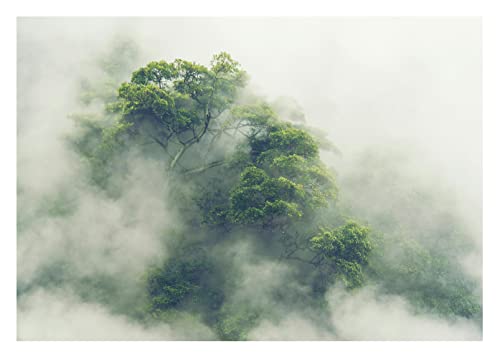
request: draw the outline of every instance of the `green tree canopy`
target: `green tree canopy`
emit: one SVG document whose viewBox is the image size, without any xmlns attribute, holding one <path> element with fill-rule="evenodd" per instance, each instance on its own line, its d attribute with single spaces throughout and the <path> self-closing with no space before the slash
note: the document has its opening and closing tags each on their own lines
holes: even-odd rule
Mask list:
<svg viewBox="0 0 500 357">
<path fill-rule="evenodd" d="M 169 169 L 173 170 L 180 159 L 191 146 L 199 142 L 206 135 L 216 136 L 218 132 L 217 125 L 213 123 L 233 104 L 239 91 L 246 83 L 246 75 L 238 63 L 231 58 L 229 54 L 223 52 L 214 56 L 209 67 L 178 59 L 170 63 L 163 61 L 152 62 L 133 73 L 130 82 L 123 83 L 118 90 L 118 101 L 109 106 L 110 110 L 120 113 L 121 133 L 133 138 L 152 140 L 166 152 L 165 160 L 169 162 Z"/>
<path fill-rule="evenodd" d="M 440 268 L 450 276 L 451 265 L 417 245 L 403 249 L 409 260 L 392 262 L 386 255 L 387 241 L 379 237 L 384 235 L 368 226 L 369 219 L 362 221 L 347 215 L 354 213 L 338 204 L 339 191 L 334 173 L 321 160 L 321 150 L 339 151 L 320 132 L 304 126 L 305 116 L 294 101 L 289 109 L 285 100 L 273 105 L 262 98 L 243 92 L 249 76 L 227 52 L 214 55 L 208 66 L 182 60 L 152 62 L 132 72 L 130 79 L 120 84 L 114 62 L 105 61 L 108 77 L 106 87 L 113 81 L 117 90 L 111 95 L 98 89 L 91 91 L 105 104 L 106 110 L 98 115 L 87 113 L 75 117 L 83 131 L 71 142 L 90 168 L 91 182 L 104 192 L 118 196 L 120 191 L 112 186 L 113 178 L 127 174 L 131 151 L 140 157 L 157 160 L 164 166 L 165 181 L 171 182 L 170 202 L 174 202 L 180 214 L 178 231 L 168 233 L 168 239 L 180 243 L 169 247 L 169 259 L 145 271 L 144 287 L 146 298 L 145 315 L 154 320 L 174 319 L 178 312 L 194 313 L 215 330 L 220 339 L 245 339 L 249 330 L 271 310 L 243 304 L 235 299 L 241 272 L 240 262 L 221 254 L 232 241 L 250 240 L 265 258 L 294 269 L 297 281 L 284 284 L 280 291 L 273 292 L 282 299 L 297 296 L 299 301 L 307 301 L 319 311 L 325 311 L 324 292 L 333 284 L 342 284 L 348 289 L 360 288 L 370 277 L 392 292 L 412 295 L 412 302 L 465 316 L 472 316 L 480 309 L 468 289 L 457 277 L 455 286 L 430 282 L 427 263 Z M 404 245 L 402 237 L 391 235 L 393 246 Z M 439 287 L 441 298 L 430 292 L 430 286 Z M 442 307 L 453 299 L 449 311 Z M 296 284 L 303 284 L 306 288 L 295 289 Z M 91 95 L 87 95 L 85 103 L 90 103 Z"/>
</svg>

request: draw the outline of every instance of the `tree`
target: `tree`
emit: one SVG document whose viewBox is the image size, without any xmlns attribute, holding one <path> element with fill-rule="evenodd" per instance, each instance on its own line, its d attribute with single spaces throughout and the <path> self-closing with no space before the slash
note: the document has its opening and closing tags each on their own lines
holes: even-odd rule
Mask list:
<svg viewBox="0 0 500 357">
<path fill-rule="evenodd" d="M 362 269 L 368 262 L 369 255 L 373 248 L 371 241 L 368 238 L 369 229 L 351 220 L 344 225 L 333 229 L 322 229 L 320 233 L 310 239 L 311 248 L 316 254 L 311 263 L 321 267 L 325 267 L 328 273 L 334 276 L 340 276 L 347 287 L 357 287 L 362 285 L 363 281 Z"/>
<path fill-rule="evenodd" d="M 239 64 L 231 58 L 229 54 L 223 52 L 213 57 L 210 68 L 180 59 L 170 63 L 163 61 L 152 62 L 132 74 L 131 81 L 122 84 L 118 90 L 118 101 L 108 108 L 121 114 L 115 135 L 122 135 L 139 140 L 151 140 L 165 151 L 168 170 L 175 170 L 179 161 L 190 147 L 198 143 L 207 135 L 216 138 L 222 130 L 219 118 L 235 101 L 239 88 L 243 87 L 246 81 L 245 72 L 241 70 Z M 208 163 L 207 166 L 212 167 L 216 163 Z"/>
<path fill-rule="evenodd" d="M 334 178 L 319 160 L 319 148 L 314 138 L 304 130 L 296 128 L 290 124 L 280 121 L 270 107 L 262 103 L 252 105 L 236 106 L 232 111 L 231 125 L 241 132 L 246 139 L 245 145 L 236 156 L 235 165 L 242 170 L 237 185 L 227 195 L 228 199 L 208 213 L 215 213 L 219 218 L 224 217 L 226 223 L 245 224 L 264 224 L 264 226 L 283 226 L 298 218 L 312 214 L 316 209 L 326 206 L 328 202 L 335 199 L 337 191 Z M 211 221 L 218 221 L 211 216 Z"/>
<path fill-rule="evenodd" d="M 305 116 L 297 102 L 283 99 L 270 103 L 245 89 L 247 74 L 227 53 L 216 54 L 208 67 L 182 60 L 152 62 L 137 70 L 137 50 L 131 42 L 118 41 L 99 62 L 98 78 L 82 80 L 81 102 L 84 113 L 72 115 L 79 130 L 69 141 L 87 168 L 82 173 L 90 187 L 82 184 L 61 188 L 57 195 L 46 198 L 19 217 L 19 232 L 34 226 L 36 220 L 56 219 L 56 223 L 78 211 L 83 189 L 113 204 L 129 188 L 131 168 L 153 170 L 168 184 L 154 192 L 176 213 L 176 221 L 165 219 L 171 226 L 160 232 L 153 230 L 169 255 L 162 262 L 152 259 L 143 265 L 144 276 L 105 269 L 90 275 L 72 262 L 71 254 L 39 268 L 32 280 L 19 284 L 18 296 L 41 287 L 67 287 L 85 302 L 103 304 L 111 313 L 123 315 L 147 326 L 164 322 L 190 326 L 200 320 L 221 340 L 241 340 L 253 335 L 250 331 L 264 321 L 280 321 L 291 312 L 306 311 L 322 328 L 333 329 L 326 293 L 331 286 L 342 284 L 350 292 L 368 282 L 384 293 L 398 295 L 407 300 L 415 311 L 440 315 L 448 319 L 463 318 L 482 324 L 481 282 L 466 274 L 463 263 L 472 248 L 461 216 L 453 216 L 453 206 L 444 205 L 440 191 L 433 200 L 432 190 L 423 189 L 407 178 L 399 178 L 394 161 L 377 158 L 379 151 L 370 152 L 351 175 L 342 174 L 340 196 L 335 174 L 321 160 L 321 150 L 339 152 L 321 131 L 305 125 Z M 133 199 L 141 198 L 143 181 L 133 187 Z M 124 222 L 127 228 L 135 228 L 136 218 L 133 212 Z M 279 273 L 265 275 L 275 268 Z M 127 231 L 117 228 L 117 235 Z"/>
<path fill-rule="evenodd" d="M 175 201 L 183 214 L 184 227 L 178 235 L 179 246 L 170 247 L 171 258 L 163 264 L 147 271 L 145 282 L 148 299 L 147 312 L 156 318 L 165 319 L 176 318 L 171 312 L 184 311 L 201 314 L 204 322 L 214 327 L 221 339 L 244 339 L 248 331 L 263 314 L 255 308 L 245 309 L 230 298 L 237 279 L 232 271 L 238 271 L 237 261 L 215 259 L 217 246 L 229 242 L 243 230 L 255 233 L 255 239 L 262 241 L 277 262 L 304 265 L 303 273 L 311 277 L 318 272 L 323 275 L 323 288 L 342 279 L 349 288 L 356 288 L 363 283 L 363 270 L 372 247 L 368 229 L 352 220 L 343 219 L 338 211 L 323 219 L 319 213 L 332 206 L 336 199 L 338 190 L 333 173 L 328 170 L 320 159 L 320 147 L 328 149 L 324 137 L 313 134 L 301 123 L 284 121 L 265 100 L 251 95 L 240 95 L 248 77 L 236 61 L 224 52 L 214 56 L 209 67 L 179 59 L 172 62 L 154 61 L 133 72 L 130 80 L 121 84 L 114 99 L 107 95 L 105 124 L 89 126 L 79 147 L 102 179 L 95 182 L 106 191 L 106 177 L 127 174 L 127 153 L 135 150 L 166 165 L 165 179 L 174 183 L 173 195 L 177 197 Z M 344 225 L 332 226 L 333 221 L 343 221 Z M 297 108 L 293 108 L 294 115 L 300 117 Z"/>
</svg>

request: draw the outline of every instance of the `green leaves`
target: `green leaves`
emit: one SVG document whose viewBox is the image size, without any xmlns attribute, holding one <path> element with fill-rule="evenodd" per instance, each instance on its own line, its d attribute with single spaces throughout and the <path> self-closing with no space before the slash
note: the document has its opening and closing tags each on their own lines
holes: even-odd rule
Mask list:
<svg viewBox="0 0 500 357">
<path fill-rule="evenodd" d="M 357 222 L 350 220 L 344 225 L 332 230 L 322 229 L 320 233 L 311 239 L 311 247 L 315 250 L 319 250 L 327 258 L 335 258 L 362 264 L 367 264 L 367 256 L 373 247 L 367 238 L 369 230 L 368 227 L 359 225 Z"/>
<path fill-rule="evenodd" d="M 107 105 L 110 112 L 119 113 L 121 117 L 117 124 L 121 122 L 129 123 L 128 131 L 130 135 L 129 145 L 141 144 L 148 140 L 159 145 L 166 153 L 172 145 L 178 154 L 168 155 L 171 159 L 170 169 L 173 169 L 189 147 L 200 142 L 202 138 L 207 132 L 216 133 L 220 128 L 220 124 L 213 124 L 223 112 L 230 108 L 236 98 L 238 90 L 245 84 L 245 76 L 238 63 L 232 59 L 226 52 L 214 57 L 211 69 L 195 63 L 179 59 L 172 62 L 160 61 L 151 62 L 145 66 L 133 72 L 130 82 L 123 83 L 118 90 L 118 102 Z"/>
<path fill-rule="evenodd" d="M 170 79 L 173 78 L 176 73 L 176 69 L 174 65 L 170 64 L 165 61 L 154 61 L 143 67 L 137 70 L 132 73 L 131 82 L 138 85 L 144 85 L 153 84 L 161 88 L 165 87 Z"/>
<path fill-rule="evenodd" d="M 233 60 L 231 56 L 226 52 L 221 52 L 221 53 L 214 55 L 211 61 L 211 71 L 216 79 L 221 81 L 221 86 L 226 91 L 230 90 L 233 85 L 241 87 L 245 85 L 248 78 L 246 73 L 241 69 L 240 65 L 237 61 Z"/>
<path fill-rule="evenodd" d="M 125 83 L 119 88 L 119 97 L 122 101 L 121 107 L 124 120 L 131 124 L 136 128 L 139 128 L 149 124 L 155 128 L 157 134 L 160 132 L 165 134 L 172 133 L 180 133 L 201 123 L 203 117 L 199 111 L 197 112 L 195 107 L 189 105 L 189 101 L 186 96 L 178 93 L 170 93 L 152 84 L 141 85 Z"/>
<path fill-rule="evenodd" d="M 231 305 L 227 306 L 224 306 L 219 314 L 216 326 L 217 333 L 221 340 L 230 341 L 239 341 L 246 340 L 248 336 L 248 332 L 256 325 L 260 316 L 258 312 L 248 307 L 240 305 Z"/>
<path fill-rule="evenodd" d="M 150 309 L 152 312 L 165 310 L 178 307 L 186 302 L 190 299 L 196 299 L 199 294 L 203 293 L 203 279 L 210 270 L 210 265 L 202 251 L 198 250 L 187 249 L 180 252 L 179 256 L 174 257 L 172 261 L 168 262 L 161 268 L 152 269 L 147 276 L 147 288 L 150 300 Z"/>
<path fill-rule="evenodd" d="M 252 136 L 262 128 L 266 128 L 270 124 L 275 123 L 278 119 L 276 114 L 268 104 L 261 102 L 257 103 L 236 105 L 231 108 L 231 112 L 232 120 L 229 122 L 232 124 L 236 122 L 240 125 L 236 127 L 246 127 L 250 129 L 249 136 Z"/>
<path fill-rule="evenodd" d="M 442 221 L 434 232 L 424 232 L 418 223 L 425 217 L 436 218 L 427 201 L 422 202 L 421 215 L 415 219 L 414 201 L 409 205 L 411 213 L 384 212 L 366 219 L 370 224 L 389 227 L 393 235 L 382 240 L 367 227 L 353 220 L 346 221 L 339 205 L 334 204 L 338 191 L 335 177 L 320 160 L 319 149 L 332 149 L 325 136 L 305 126 L 303 112 L 295 105 L 283 102 L 276 105 L 279 116 L 264 99 L 247 96 L 239 97 L 238 92 L 246 83 L 247 75 L 226 52 L 214 55 L 209 67 L 179 59 L 172 62 L 156 61 L 134 71 L 131 78 L 110 95 L 110 86 L 118 87 L 118 83 L 107 78 L 98 89 L 86 82 L 84 101 L 90 103 L 99 98 L 107 109 L 98 115 L 81 115 L 76 118 L 79 128 L 86 133 L 72 143 L 89 165 L 93 181 L 113 197 L 119 197 L 128 187 L 119 183 L 128 172 L 131 152 L 135 159 L 157 160 L 169 170 L 165 176 L 169 200 L 179 222 L 174 222 L 179 231 L 164 240 L 169 252 L 169 260 L 146 274 L 140 302 L 142 318 L 167 322 L 185 315 L 198 317 L 224 340 L 242 340 L 261 318 L 280 311 L 273 304 L 288 299 L 297 308 L 317 306 L 320 313 L 326 311 L 324 295 L 332 283 L 342 282 L 350 289 L 361 286 L 369 276 L 386 291 L 403 296 L 420 308 L 447 315 L 477 317 L 482 312 L 476 286 L 463 276 L 461 267 L 439 248 L 453 246 L 442 238 L 455 239 L 455 222 Z M 273 275 L 268 279 L 284 279 L 280 286 L 296 286 L 301 293 L 294 297 L 291 289 L 277 289 L 268 297 L 271 308 L 263 309 L 262 304 L 238 297 L 240 276 L 235 273 L 246 263 L 240 256 L 256 262 L 278 259 L 285 264 L 302 264 L 286 277 Z M 359 180 L 346 180 L 345 186 L 356 183 L 351 201 L 374 213 L 375 209 L 366 205 L 366 192 L 358 193 L 370 182 L 374 171 L 372 167 Z M 379 202 L 395 193 L 384 178 L 368 191 L 380 193 L 372 202 Z M 72 207 L 56 201 L 43 209 L 54 216 L 63 217 Z M 432 243 L 426 246 L 403 236 L 409 232 L 409 238 L 426 235 Z M 406 231 L 395 230 L 406 221 L 418 222 Z M 120 72 L 111 60 L 106 71 L 115 76 Z M 231 252 L 248 244 L 254 250 Z M 106 291 L 108 284 L 102 283 L 98 290 Z M 113 294 L 118 297 L 119 286 Z"/>
<path fill-rule="evenodd" d="M 317 253 L 317 262 L 321 265 L 325 265 L 331 270 L 333 274 L 341 277 L 347 287 L 353 288 L 361 285 L 363 281 L 362 267 L 368 263 L 368 257 L 373 248 L 373 246 L 368 236 L 369 231 L 368 227 L 363 226 L 354 221 L 350 220 L 344 225 L 334 229 L 321 229 L 319 233 L 310 239 L 310 246 L 313 251 Z"/>
<path fill-rule="evenodd" d="M 291 126 L 287 125 L 283 127 L 273 127 L 269 135 L 269 146 L 274 150 L 281 153 L 294 154 L 299 155 L 305 158 L 317 158 L 319 152 L 317 144 L 311 136 L 304 130 L 294 128 Z"/>
<path fill-rule="evenodd" d="M 403 236 L 380 236 L 377 243 L 378 247 L 371 256 L 369 268 L 372 279 L 377 282 L 388 292 L 405 296 L 417 309 L 445 316 L 457 316 L 480 319 L 482 310 L 480 298 L 477 294 L 478 288 L 474 281 L 463 275 L 462 268 L 458 261 L 452 259 L 444 253 L 434 249 L 430 250 L 417 241 Z"/>
<path fill-rule="evenodd" d="M 265 221 L 271 221 L 275 216 L 301 217 L 303 213 L 300 209 L 296 201 L 300 200 L 306 195 L 302 187 L 284 177 L 274 178 L 267 175 L 265 171 L 254 166 L 245 169 L 241 175 L 241 182 L 230 194 L 230 209 L 229 216 L 232 221 L 236 223 L 255 223 L 260 220 Z"/>
<path fill-rule="evenodd" d="M 333 176 L 323 167 L 318 157 L 318 148 L 313 138 L 303 130 L 278 122 L 270 107 L 260 105 L 239 107 L 233 111 L 233 115 L 240 115 L 249 123 L 256 123 L 264 128 L 263 133 L 258 136 L 253 134 L 249 139 L 251 165 L 245 168 L 241 175 L 240 182 L 230 193 L 230 204 L 228 217 L 233 223 L 244 224 L 253 224 L 258 223 L 269 224 L 279 217 L 281 224 L 295 218 L 300 218 L 307 214 L 312 214 L 317 208 L 325 206 L 336 197 L 337 190 Z"/>
</svg>

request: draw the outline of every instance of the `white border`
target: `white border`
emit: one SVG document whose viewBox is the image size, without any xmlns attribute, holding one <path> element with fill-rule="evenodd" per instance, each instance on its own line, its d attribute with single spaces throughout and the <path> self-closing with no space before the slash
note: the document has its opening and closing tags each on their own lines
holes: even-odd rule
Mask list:
<svg viewBox="0 0 500 357">
<path fill-rule="evenodd" d="M 447 0 L 428 0 L 412 1 L 380 0 L 376 1 L 364 0 L 339 1 L 311 0 L 306 1 L 298 0 L 259 0 L 247 1 L 217 0 L 205 1 L 201 0 L 179 1 L 143 0 L 139 2 L 127 0 L 117 1 L 89 0 L 83 2 L 56 0 L 37 1 L 33 0 L 21 0 L 12 5 L 14 16 L 162 16 L 328 16 L 479 16 L 489 14 L 489 1 Z"/>
</svg>

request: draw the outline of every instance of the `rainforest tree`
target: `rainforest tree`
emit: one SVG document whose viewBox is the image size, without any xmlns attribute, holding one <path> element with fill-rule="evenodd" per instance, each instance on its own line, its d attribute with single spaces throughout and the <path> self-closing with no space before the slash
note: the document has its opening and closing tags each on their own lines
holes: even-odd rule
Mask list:
<svg viewBox="0 0 500 357">
<path fill-rule="evenodd" d="M 165 263 L 145 268 L 144 283 L 144 304 L 136 310 L 134 317 L 148 321 L 170 321 L 185 313 L 195 314 L 216 331 L 219 339 L 246 340 L 248 331 L 262 318 L 275 312 L 252 301 L 243 302 L 234 298 L 242 273 L 238 260 L 222 254 L 232 242 L 248 241 L 257 247 L 256 252 L 277 263 L 296 268 L 296 284 L 284 284 L 272 294 L 291 304 L 307 304 L 321 315 L 324 308 L 324 294 L 328 287 L 341 284 L 348 289 L 360 288 L 369 277 L 378 280 L 392 292 L 408 293 L 407 272 L 390 264 L 384 255 L 378 232 L 368 227 L 369 218 L 361 221 L 348 215 L 353 211 L 341 209 L 337 203 L 339 191 L 334 174 L 320 159 L 320 150 L 337 150 L 320 132 L 304 126 L 304 115 L 294 106 L 283 109 L 287 102 L 280 101 L 278 106 L 252 94 L 245 87 L 249 76 L 227 52 L 214 55 L 208 66 L 178 59 L 171 62 L 155 61 L 133 71 L 128 80 L 122 83 L 116 68 L 129 68 L 131 63 L 121 63 L 122 57 L 105 62 L 106 88 L 113 82 L 116 88 L 114 95 L 85 83 L 83 101 L 87 104 L 99 99 L 105 110 L 100 115 L 82 114 L 73 116 L 81 129 L 79 135 L 72 138 L 71 143 L 87 165 L 90 183 L 110 197 L 118 197 L 125 188 L 115 184 L 117 177 L 127 175 L 132 156 L 160 162 L 164 169 L 164 180 L 170 183 L 170 195 L 182 217 L 178 230 L 166 233 L 177 238 Z M 458 285 L 462 292 L 444 291 L 441 300 L 432 298 L 423 289 L 415 288 L 412 295 L 419 304 L 441 306 L 450 295 L 454 299 L 452 311 L 458 315 L 471 316 L 479 309 L 464 285 Z M 410 250 L 416 268 L 424 272 L 428 257 Z M 414 287 L 427 285 L 427 278 L 411 275 Z M 278 115 L 278 111 L 290 114 L 291 121 Z"/>
</svg>

